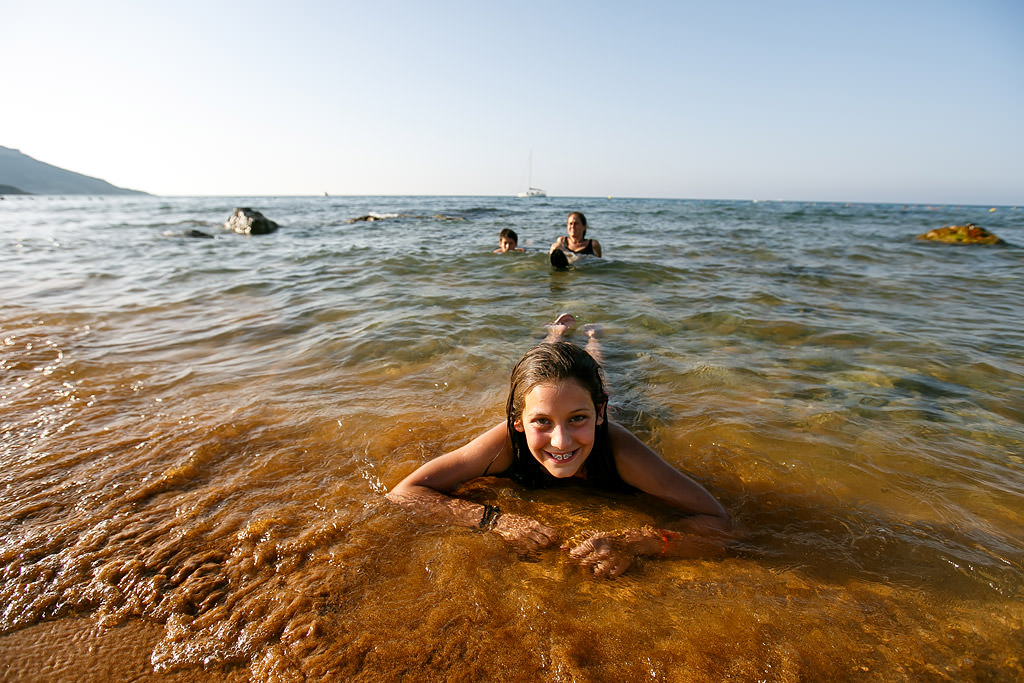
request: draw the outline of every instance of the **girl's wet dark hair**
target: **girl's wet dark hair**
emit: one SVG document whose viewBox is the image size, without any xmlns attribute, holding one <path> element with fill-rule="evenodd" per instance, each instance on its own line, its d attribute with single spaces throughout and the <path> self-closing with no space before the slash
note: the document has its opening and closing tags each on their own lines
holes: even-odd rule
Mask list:
<svg viewBox="0 0 1024 683">
<path fill-rule="evenodd" d="M 599 417 L 604 418 L 596 429 L 596 443 L 608 444 L 607 396 L 605 389 L 601 367 L 588 352 L 573 344 L 563 341 L 542 343 L 532 348 L 517 362 L 512 371 L 507 406 L 507 429 L 513 445 L 515 457 L 533 458 L 528 451 L 525 435 L 514 428 L 515 421 L 522 418 L 526 396 L 534 387 L 544 384 L 553 384 L 570 379 L 576 381 L 589 393 Z"/>
</svg>

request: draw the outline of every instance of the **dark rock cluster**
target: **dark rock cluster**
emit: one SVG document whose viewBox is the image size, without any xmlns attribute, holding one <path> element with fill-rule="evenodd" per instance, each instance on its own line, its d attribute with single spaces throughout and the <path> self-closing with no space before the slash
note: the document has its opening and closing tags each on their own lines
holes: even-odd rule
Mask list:
<svg viewBox="0 0 1024 683">
<path fill-rule="evenodd" d="M 277 223 L 267 218 L 260 212 L 247 207 L 241 207 L 236 209 L 225 223 L 223 228 L 242 234 L 267 234 L 275 232 L 279 227 Z"/>
</svg>

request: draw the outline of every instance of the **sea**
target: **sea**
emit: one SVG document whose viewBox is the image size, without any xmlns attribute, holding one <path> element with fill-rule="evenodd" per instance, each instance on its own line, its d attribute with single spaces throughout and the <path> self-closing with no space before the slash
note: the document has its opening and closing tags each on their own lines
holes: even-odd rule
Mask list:
<svg viewBox="0 0 1024 683">
<path fill-rule="evenodd" d="M 422 197 L 169 197 L 139 196 L 8 196 L 0 206 L 0 663 L 0 679 L 12 681 L 818 681 L 1018 681 L 1024 673 L 1024 207 L 606 198 Z M 643 558 L 618 579 L 594 579 L 559 547 L 519 557 L 496 535 L 428 521 L 388 503 L 384 494 L 413 469 L 502 421 L 511 367 L 564 311 L 579 320 L 569 339 L 584 343 L 583 324 L 597 328 L 615 419 L 718 497 L 745 532 L 721 557 Z M 527 490 L 499 478 L 468 483 L 459 495 L 539 519 L 568 543 L 591 532 L 671 523 L 671 513 L 643 495 L 603 494 L 581 489 Z M 605 256 L 555 271 L 545 255 L 572 211 L 582 211 Z M 971 222 L 1003 238 L 1002 246 L 947 245 L 916 238 L 932 228 Z M 282 227 L 270 235 L 239 235 L 222 227 L 236 206 L 256 209 Z M 493 254 L 502 228 L 514 228 L 526 253 Z"/>
</svg>

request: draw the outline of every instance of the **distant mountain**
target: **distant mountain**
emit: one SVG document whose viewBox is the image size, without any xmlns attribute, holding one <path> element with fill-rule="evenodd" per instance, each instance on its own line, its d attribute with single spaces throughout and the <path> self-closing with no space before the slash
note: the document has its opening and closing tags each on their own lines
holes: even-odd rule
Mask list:
<svg viewBox="0 0 1024 683">
<path fill-rule="evenodd" d="M 117 187 L 103 180 L 66 170 L 37 160 L 22 153 L 18 150 L 0 146 L 0 194 L 17 194 L 16 190 L 26 194 L 147 194 L 143 192 Z"/>
</svg>

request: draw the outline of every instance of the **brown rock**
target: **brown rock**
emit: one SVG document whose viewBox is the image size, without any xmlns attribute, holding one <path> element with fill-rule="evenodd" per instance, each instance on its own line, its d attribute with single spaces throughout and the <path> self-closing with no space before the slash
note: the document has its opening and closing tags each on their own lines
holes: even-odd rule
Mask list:
<svg viewBox="0 0 1024 683">
<path fill-rule="evenodd" d="M 971 223 L 961 225 L 951 225 L 931 230 L 916 237 L 921 239 L 958 244 L 1006 244 L 1002 239 L 982 228 Z"/>
<path fill-rule="evenodd" d="M 266 218 L 262 213 L 247 207 L 236 208 L 224 225 L 224 228 L 242 234 L 267 234 L 275 232 L 279 226 L 276 222 Z"/>
</svg>

